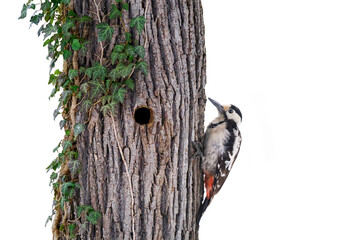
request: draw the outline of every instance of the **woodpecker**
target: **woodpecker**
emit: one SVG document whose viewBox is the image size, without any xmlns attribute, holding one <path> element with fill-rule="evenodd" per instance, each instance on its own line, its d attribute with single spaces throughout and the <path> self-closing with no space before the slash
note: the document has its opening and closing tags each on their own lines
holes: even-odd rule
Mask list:
<svg viewBox="0 0 360 240">
<path fill-rule="evenodd" d="M 207 127 L 204 138 L 202 168 L 204 175 L 204 180 L 206 195 L 200 207 L 198 218 L 198 224 L 200 219 L 215 195 L 219 192 L 225 181 L 230 171 L 239 152 L 242 140 L 239 125 L 242 121 L 242 113 L 235 105 L 225 105 L 223 106 L 209 97 L 210 102 L 218 109 L 218 115 Z"/>
</svg>

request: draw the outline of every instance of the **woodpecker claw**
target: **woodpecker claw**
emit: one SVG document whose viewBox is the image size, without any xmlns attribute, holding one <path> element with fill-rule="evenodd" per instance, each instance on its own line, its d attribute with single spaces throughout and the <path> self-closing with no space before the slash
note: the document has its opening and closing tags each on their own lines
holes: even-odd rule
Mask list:
<svg viewBox="0 0 360 240">
<path fill-rule="evenodd" d="M 193 153 L 191 157 L 191 161 L 192 160 L 195 158 L 200 157 L 202 159 L 204 158 L 203 153 L 201 149 L 202 149 L 202 147 L 201 143 L 193 141 L 192 140 L 192 144 L 193 146 L 195 150 L 196 148 L 196 152 Z"/>
</svg>

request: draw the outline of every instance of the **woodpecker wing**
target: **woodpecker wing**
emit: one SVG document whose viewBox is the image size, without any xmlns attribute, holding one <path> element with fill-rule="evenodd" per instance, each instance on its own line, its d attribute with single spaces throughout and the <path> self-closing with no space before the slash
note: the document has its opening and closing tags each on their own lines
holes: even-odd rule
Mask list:
<svg viewBox="0 0 360 240">
<path fill-rule="evenodd" d="M 213 186 L 214 195 L 218 193 L 226 180 L 231 169 L 238 155 L 240 148 L 242 139 L 241 134 L 238 128 L 237 129 L 237 124 L 233 121 L 227 121 L 226 128 L 229 134 L 228 138 L 225 142 L 225 147 L 226 149 L 222 155 L 221 154 L 220 160 L 217 165 L 216 174 L 215 176 L 216 182 L 214 182 L 214 188 Z"/>
</svg>

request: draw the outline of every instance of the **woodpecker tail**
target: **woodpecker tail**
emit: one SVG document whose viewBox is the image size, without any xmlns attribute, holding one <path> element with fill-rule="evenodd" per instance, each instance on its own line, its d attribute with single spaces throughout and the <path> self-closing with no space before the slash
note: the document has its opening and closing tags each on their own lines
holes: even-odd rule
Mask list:
<svg viewBox="0 0 360 240">
<path fill-rule="evenodd" d="M 205 198 L 200 207 L 197 218 L 197 226 L 199 226 L 199 223 L 204 212 L 205 212 L 211 201 L 211 199 L 209 198 Z"/>
</svg>

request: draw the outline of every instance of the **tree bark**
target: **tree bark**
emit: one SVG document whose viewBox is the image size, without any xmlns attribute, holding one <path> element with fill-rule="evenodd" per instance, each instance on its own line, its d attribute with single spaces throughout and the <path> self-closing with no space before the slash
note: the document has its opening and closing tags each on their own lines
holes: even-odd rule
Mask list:
<svg viewBox="0 0 360 240">
<path fill-rule="evenodd" d="M 78 177 L 81 187 L 68 209 L 67 215 L 71 219 L 77 218 L 76 207 L 82 205 L 90 205 L 103 216 L 96 225 L 88 224 L 76 239 L 164 239 L 198 239 L 198 230 L 196 224 L 196 217 L 203 193 L 202 175 L 199 158 L 191 158 L 194 152 L 192 141 L 199 142 L 204 131 L 205 89 L 206 77 L 205 70 L 206 66 L 203 16 L 200 0 L 129 0 L 129 11 L 123 12 L 126 28 L 130 30 L 129 19 L 141 15 L 146 15 L 146 31 L 140 36 L 133 32 L 134 37 L 146 50 L 145 60 L 149 66 L 149 74 L 145 76 L 137 72 L 132 77 L 135 82 L 134 91 L 128 91 L 124 101 L 118 108 L 114 116 L 115 126 L 130 174 L 134 197 L 134 216 L 135 234 L 132 230 L 132 202 L 129 187 L 129 182 L 117 143 L 111 116 L 103 114 L 100 110 L 101 105 L 97 104 L 89 115 L 82 112 L 80 106 L 76 110 L 76 122 L 88 122 L 86 130 L 78 137 L 76 146 L 78 151 L 81 170 Z M 89 67 L 100 59 L 101 47 L 97 40 L 96 19 L 94 14 L 97 10 L 95 4 L 101 2 L 99 12 L 103 19 L 110 11 L 110 6 L 116 0 L 73 0 L 74 10 L 78 16 L 89 15 L 94 19 L 93 23 L 82 28 L 80 34 L 89 40 L 87 56 L 78 56 L 78 67 Z M 151 115 L 149 124 L 138 124 L 134 118 L 135 110 L 139 107 L 150 108 Z M 123 34 L 122 29 L 116 28 L 113 38 L 104 48 L 104 57 L 109 58 L 115 44 L 122 42 Z M 108 24 L 121 25 L 120 20 L 107 20 Z M 59 239 L 66 238 L 60 233 Z"/>
</svg>

